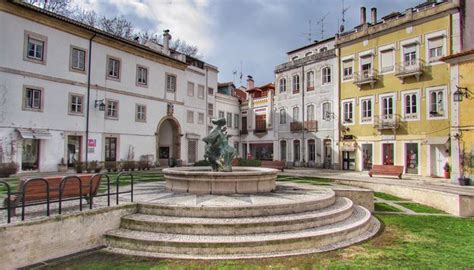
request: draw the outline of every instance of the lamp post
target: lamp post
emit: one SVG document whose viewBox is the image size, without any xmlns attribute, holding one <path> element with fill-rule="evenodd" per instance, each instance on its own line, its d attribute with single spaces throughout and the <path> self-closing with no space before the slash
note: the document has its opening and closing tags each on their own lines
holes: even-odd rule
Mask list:
<svg viewBox="0 0 474 270">
<path fill-rule="evenodd" d="M 466 98 L 470 98 L 471 94 L 474 94 L 470 91 L 469 91 L 467 87 L 462 87 L 456 86 L 457 90 L 453 93 L 453 101 L 456 102 L 462 102 L 464 97 Z"/>
<path fill-rule="evenodd" d="M 95 100 L 95 108 L 98 108 L 100 112 L 101 111 L 105 111 L 106 104 L 104 103 L 104 99 L 100 99 L 102 100 Z"/>
</svg>

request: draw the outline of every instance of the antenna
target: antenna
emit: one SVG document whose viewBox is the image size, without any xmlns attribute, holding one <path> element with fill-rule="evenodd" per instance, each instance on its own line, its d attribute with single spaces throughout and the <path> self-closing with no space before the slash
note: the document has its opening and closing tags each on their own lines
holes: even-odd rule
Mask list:
<svg viewBox="0 0 474 270">
<path fill-rule="evenodd" d="M 345 14 L 350 8 L 350 6 L 346 8 L 344 8 L 344 0 L 342 0 L 342 24 L 340 26 L 339 32 L 344 32 L 345 24 Z"/>
<path fill-rule="evenodd" d="M 303 37 L 304 35 L 305 37 L 308 41 L 310 44 L 313 40 L 312 36 L 313 38 L 312 24 L 312 20 L 310 20 L 312 19 L 308 20 L 308 28 L 309 26 L 308 30 L 310 31 L 302 33 Z"/>
<path fill-rule="evenodd" d="M 321 36 L 321 40 L 324 39 L 324 21 L 330 13 L 328 12 L 329 13 L 325 13 L 327 14 L 323 16 L 317 23 L 317 25 L 320 25 L 321 27 L 321 32 L 320 30 Z"/>
</svg>

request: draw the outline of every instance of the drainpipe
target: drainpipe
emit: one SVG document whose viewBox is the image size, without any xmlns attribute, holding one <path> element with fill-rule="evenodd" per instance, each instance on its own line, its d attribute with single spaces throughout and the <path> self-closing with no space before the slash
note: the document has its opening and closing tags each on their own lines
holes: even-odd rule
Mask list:
<svg viewBox="0 0 474 270">
<path fill-rule="evenodd" d="M 90 94 L 91 74 L 92 65 L 91 67 L 92 44 L 92 40 L 96 37 L 96 33 L 94 33 L 94 34 L 89 40 L 89 44 L 88 65 L 88 69 L 87 90 L 87 97 L 86 118 L 86 134 L 85 138 L 86 140 L 85 145 L 86 143 L 85 159 L 86 164 L 88 161 L 88 147 L 89 129 L 89 125 L 90 111 L 89 113 L 90 107 Z"/>
<path fill-rule="evenodd" d="M 305 160 L 305 141 L 304 143 L 305 135 L 305 129 L 304 125 L 305 121 L 305 106 L 304 102 L 305 94 L 305 78 L 304 63 L 302 66 L 302 136 L 301 151 L 302 161 L 304 166 Z"/>
<path fill-rule="evenodd" d="M 205 105 L 205 125 L 206 135 L 209 135 L 209 127 L 208 129 L 209 124 L 208 105 L 209 104 L 208 101 L 208 69 L 209 69 L 206 65 L 205 86 L 206 84 L 204 91 L 206 104 Z M 213 112 L 214 110 L 214 104 L 213 106 Z"/>
</svg>

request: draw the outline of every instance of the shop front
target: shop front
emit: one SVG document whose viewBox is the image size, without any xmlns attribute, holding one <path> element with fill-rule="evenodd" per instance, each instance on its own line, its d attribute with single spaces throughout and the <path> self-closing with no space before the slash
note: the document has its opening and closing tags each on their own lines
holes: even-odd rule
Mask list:
<svg viewBox="0 0 474 270">
<path fill-rule="evenodd" d="M 340 147 L 342 154 L 342 169 L 345 170 L 356 170 L 356 151 L 357 145 L 355 141 L 342 141 L 340 145 Z"/>
<path fill-rule="evenodd" d="M 39 170 L 41 160 L 40 159 L 41 144 L 41 140 L 50 139 L 51 135 L 48 130 L 40 129 L 26 129 L 20 128 L 16 130 L 19 132 L 21 138 L 20 142 L 21 150 L 21 158 L 20 171 L 35 171 Z"/>
</svg>

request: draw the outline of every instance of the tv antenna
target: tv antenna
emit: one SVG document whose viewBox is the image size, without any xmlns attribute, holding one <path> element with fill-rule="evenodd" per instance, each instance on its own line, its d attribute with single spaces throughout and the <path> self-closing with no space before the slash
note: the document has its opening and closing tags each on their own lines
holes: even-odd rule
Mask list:
<svg viewBox="0 0 474 270">
<path fill-rule="evenodd" d="M 321 40 L 325 39 L 324 38 L 324 21 L 330 13 L 328 12 L 329 13 L 325 13 L 327 14 L 323 16 L 317 23 L 317 25 L 320 25 L 321 26 L 321 30 L 320 32 L 321 36 Z"/>
<path fill-rule="evenodd" d="M 342 25 L 341 23 L 339 31 L 340 33 L 344 32 L 345 24 L 345 13 L 349 10 L 350 6 L 346 8 L 344 6 L 344 0 L 342 0 Z"/>
</svg>

